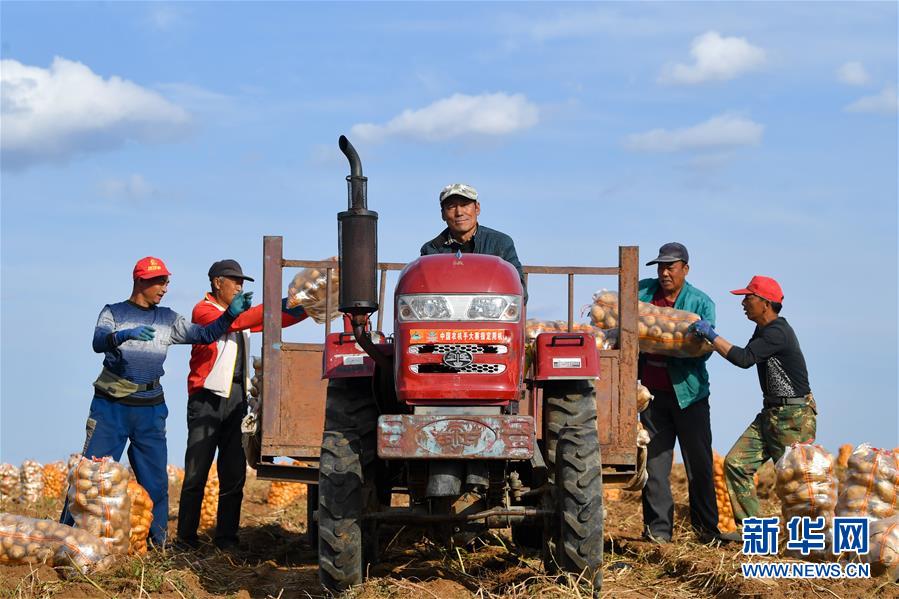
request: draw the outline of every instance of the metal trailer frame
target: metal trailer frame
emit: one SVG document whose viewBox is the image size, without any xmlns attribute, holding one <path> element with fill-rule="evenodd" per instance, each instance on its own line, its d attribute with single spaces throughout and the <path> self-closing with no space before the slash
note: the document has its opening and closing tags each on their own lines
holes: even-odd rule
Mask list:
<svg viewBox="0 0 899 599">
<path fill-rule="evenodd" d="M 318 464 L 324 421 L 325 398 L 328 380 L 322 378 L 323 343 L 291 343 L 282 341 L 281 302 L 284 287 L 283 268 L 316 268 L 327 273 L 327 310 L 330 314 L 332 276 L 337 266 L 337 261 L 292 260 L 283 258 L 283 237 L 265 236 L 263 242 L 263 295 L 264 309 L 262 353 L 261 459 L 255 466 L 258 478 L 318 484 Z M 636 444 L 637 426 L 636 396 L 639 343 L 637 330 L 639 249 L 635 246 L 619 246 L 619 266 L 608 267 L 542 266 L 524 266 L 525 282 L 532 275 L 565 275 L 568 282 L 568 331 L 572 330 L 574 319 L 574 277 L 578 275 L 600 275 L 617 276 L 619 293 L 619 349 L 599 351 L 600 377 L 595 383 L 597 402 L 597 425 L 602 454 L 604 484 L 610 486 L 622 486 L 632 482 L 645 465 Z M 377 330 L 382 330 L 388 271 L 399 271 L 405 267 L 405 263 L 379 263 L 380 279 Z M 539 436 L 542 429 L 541 410 L 537 409 L 535 426 Z M 528 414 L 531 402 L 520 401 L 520 414 Z M 291 458 L 300 464 L 274 463 L 280 457 Z M 536 406 L 543 405 L 538 384 Z M 326 322 L 325 337 L 331 332 L 331 322 Z"/>
</svg>

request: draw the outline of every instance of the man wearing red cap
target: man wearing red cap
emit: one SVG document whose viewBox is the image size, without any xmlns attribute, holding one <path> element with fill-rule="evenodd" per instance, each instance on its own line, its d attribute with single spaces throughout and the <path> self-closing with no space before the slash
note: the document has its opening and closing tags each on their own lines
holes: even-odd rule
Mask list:
<svg viewBox="0 0 899 599">
<path fill-rule="evenodd" d="M 105 354 L 101 374 L 94 383 L 95 390 L 88 421 L 89 434 L 83 455 L 88 458 L 109 456 L 118 461 L 129 441 L 128 458 L 137 480 L 147 491 L 153 503 L 153 520 L 149 535 L 152 544 L 161 547 L 165 540 L 168 517 L 168 488 L 165 422 L 168 412 L 160 380 L 164 373 L 163 366 L 169 346 L 176 344 L 209 344 L 222 336 L 238 316 L 250 307 L 253 293 L 237 293 L 218 318 L 206 326 L 192 324 L 171 309 L 158 306 L 168 289 L 170 273 L 161 259 L 147 256 L 137 262 L 133 271 L 133 288 L 128 300 L 103 306 L 93 336 L 93 351 Z M 75 524 L 65 504 L 60 521 L 70 525 Z"/>
<path fill-rule="evenodd" d="M 731 291 L 732 294 L 744 296 L 742 303 L 746 317 L 758 325 L 745 348 L 735 346 L 715 332 L 713 325 L 705 320 L 693 324 L 695 333 L 709 340 L 717 352 L 735 365 L 746 368 L 756 365 L 763 398 L 763 409 L 736 442 L 725 458 L 725 479 L 737 522 L 759 515 L 759 505 L 753 481 L 754 474 L 767 459 L 779 460 L 789 445 L 795 442 L 813 441 L 816 433 L 816 405 L 809 386 L 806 364 L 796 334 L 785 318 L 779 316 L 784 295 L 778 282 L 771 277 L 755 276 L 745 288 Z"/>
</svg>

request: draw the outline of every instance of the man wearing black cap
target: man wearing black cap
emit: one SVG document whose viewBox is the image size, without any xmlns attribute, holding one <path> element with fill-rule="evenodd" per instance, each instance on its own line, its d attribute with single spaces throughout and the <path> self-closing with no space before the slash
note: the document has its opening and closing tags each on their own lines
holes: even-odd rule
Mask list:
<svg viewBox="0 0 899 599">
<path fill-rule="evenodd" d="M 179 542 L 188 546 L 196 546 L 202 501 L 208 473 L 217 448 L 218 452 L 217 469 L 220 486 L 215 537 L 215 544 L 223 549 L 236 546 L 246 469 L 246 463 L 241 441 L 240 423 L 247 411 L 247 392 L 250 378 L 248 355 L 249 335 L 246 331 L 261 332 L 263 317 L 263 304 L 249 309 L 234 321 L 223 336 L 208 345 L 193 345 L 188 380 L 189 399 L 187 407 L 188 437 L 185 459 L 185 473 L 180 500 L 177 534 Z M 192 321 L 199 324 L 215 321 L 236 295 L 242 292 L 243 282 L 255 280 L 243 274 L 240 264 L 233 259 L 217 261 L 208 269 L 211 291 L 193 308 Z M 282 309 L 282 326 L 289 326 L 307 318 L 301 306 L 290 310 Z"/>
<path fill-rule="evenodd" d="M 714 491 L 709 398 L 709 378 L 705 363 L 710 354 L 700 358 L 675 358 L 641 353 L 639 363 L 640 380 L 654 394 L 654 399 L 639 417 L 650 435 L 647 467 L 648 479 L 642 494 L 645 538 L 662 543 L 671 542 L 674 504 L 669 481 L 675 440 L 679 442 L 688 480 L 691 523 L 701 542 L 711 542 L 719 539 L 717 505 Z M 657 265 L 658 278 L 644 279 L 639 282 L 639 300 L 658 306 L 671 307 L 695 313 L 708 322 L 715 322 L 715 304 L 707 295 L 685 281 L 689 270 L 688 250 L 680 243 L 670 241 L 660 248 L 658 257 L 646 265 Z"/>
</svg>

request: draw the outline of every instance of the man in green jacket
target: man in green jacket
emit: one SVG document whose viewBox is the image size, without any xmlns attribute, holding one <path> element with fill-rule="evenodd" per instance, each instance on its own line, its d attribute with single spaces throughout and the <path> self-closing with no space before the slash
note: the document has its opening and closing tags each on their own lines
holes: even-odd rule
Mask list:
<svg viewBox="0 0 899 599">
<path fill-rule="evenodd" d="M 679 442 L 688 480 L 691 523 L 701 542 L 708 543 L 719 539 L 717 506 L 714 487 L 709 398 L 709 378 L 705 363 L 710 354 L 702 358 L 674 358 L 651 354 L 641 354 L 639 364 L 640 381 L 651 391 L 655 398 L 641 415 L 641 420 L 651 439 L 648 448 L 647 481 L 642 494 L 644 538 L 661 543 L 671 542 L 674 504 L 669 481 L 675 440 Z M 639 300 L 658 306 L 665 306 L 696 313 L 704 320 L 715 323 L 715 304 L 707 295 L 685 281 L 689 270 L 688 250 L 680 243 L 670 242 L 660 248 L 658 257 L 646 265 L 657 265 L 658 278 L 644 279 L 639 282 Z"/>
</svg>

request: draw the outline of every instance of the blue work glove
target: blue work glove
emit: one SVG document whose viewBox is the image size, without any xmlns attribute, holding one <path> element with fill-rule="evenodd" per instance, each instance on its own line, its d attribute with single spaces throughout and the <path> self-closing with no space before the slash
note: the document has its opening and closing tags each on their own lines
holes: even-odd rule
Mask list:
<svg viewBox="0 0 899 599">
<path fill-rule="evenodd" d="M 299 305 L 292 308 L 287 307 L 288 298 L 284 297 L 286 298 L 282 298 L 282 312 L 291 316 L 295 318 L 300 318 L 306 313 L 303 307 Z"/>
<path fill-rule="evenodd" d="M 143 341 L 149 341 L 153 339 L 155 335 L 155 328 L 146 325 L 128 329 L 126 329 L 115 332 L 115 338 L 118 345 L 128 340 Z"/>
<path fill-rule="evenodd" d="M 230 303 L 227 312 L 233 318 L 235 318 L 250 308 L 252 303 L 252 298 L 253 292 L 246 292 L 244 293 L 240 293 L 235 296 Z"/>
<path fill-rule="evenodd" d="M 694 334 L 711 342 L 712 342 L 719 336 L 710 322 L 706 320 L 699 320 L 691 325 L 689 330 Z"/>
</svg>

